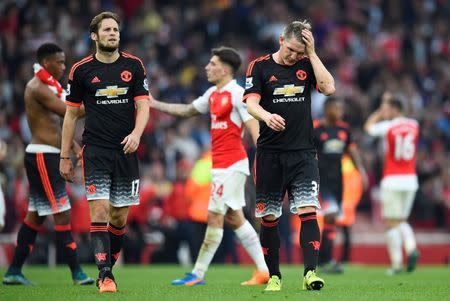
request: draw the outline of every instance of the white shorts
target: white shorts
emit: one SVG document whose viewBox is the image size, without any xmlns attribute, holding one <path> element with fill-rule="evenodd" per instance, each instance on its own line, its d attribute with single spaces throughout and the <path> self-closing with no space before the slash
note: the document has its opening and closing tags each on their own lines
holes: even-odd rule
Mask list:
<svg viewBox="0 0 450 301">
<path fill-rule="evenodd" d="M 380 194 L 382 209 L 382 217 L 389 219 L 407 219 L 410 214 L 414 200 L 416 192 L 416 190 L 396 190 L 381 188 L 381 196 Z"/>
<path fill-rule="evenodd" d="M 233 210 L 238 210 L 245 206 L 245 185 L 247 177 L 244 173 L 238 171 L 218 170 L 212 170 L 212 180 L 211 195 L 208 209 L 209 211 L 225 215 L 230 207 Z"/>
</svg>

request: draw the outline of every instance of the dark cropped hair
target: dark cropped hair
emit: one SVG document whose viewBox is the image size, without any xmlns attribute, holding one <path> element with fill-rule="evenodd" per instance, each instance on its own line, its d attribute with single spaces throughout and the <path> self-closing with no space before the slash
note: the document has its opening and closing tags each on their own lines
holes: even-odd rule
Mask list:
<svg viewBox="0 0 450 301">
<path fill-rule="evenodd" d="M 232 48 L 223 46 L 220 47 L 212 49 L 212 54 L 218 57 L 222 62 L 227 64 L 232 68 L 233 74 L 235 74 L 241 65 L 241 60 L 240 56 L 236 50 Z"/>
<path fill-rule="evenodd" d="M 110 18 L 115 20 L 118 24 L 120 27 L 120 20 L 119 16 L 115 13 L 107 11 L 105 12 L 103 12 L 95 16 L 92 20 L 89 27 L 90 33 L 98 33 L 98 30 L 100 26 L 101 21 L 105 19 L 109 19 Z"/>
<path fill-rule="evenodd" d="M 324 106 L 325 108 L 333 104 L 337 103 L 341 103 L 342 101 L 343 100 L 339 97 L 333 96 L 329 97 L 327 97 L 324 103 Z"/>
<path fill-rule="evenodd" d="M 43 44 L 37 49 L 36 56 L 38 62 L 41 63 L 43 60 L 44 59 L 56 53 L 58 53 L 63 52 L 62 48 L 61 48 L 57 45 L 53 43 L 46 43 L 44 44 Z"/>
<path fill-rule="evenodd" d="M 387 100 L 387 102 L 391 107 L 396 109 L 400 112 L 403 112 L 404 108 L 403 102 L 399 98 L 395 97 L 391 97 L 391 98 Z"/>
</svg>

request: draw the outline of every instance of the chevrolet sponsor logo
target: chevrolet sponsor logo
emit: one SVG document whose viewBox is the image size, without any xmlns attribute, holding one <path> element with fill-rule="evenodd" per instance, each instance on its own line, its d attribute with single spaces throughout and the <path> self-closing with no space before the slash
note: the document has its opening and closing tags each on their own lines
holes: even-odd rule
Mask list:
<svg viewBox="0 0 450 301">
<path fill-rule="evenodd" d="M 106 96 L 108 98 L 115 98 L 119 96 L 120 95 L 124 95 L 127 93 L 128 89 L 129 88 L 125 88 L 119 87 L 116 85 L 114 86 L 107 86 L 106 88 L 102 89 L 97 89 L 95 96 L 98 97 L 102 96 Z"/>
<path fill-rule="evenodd" d="M 302 93 L 304 89 L 304 86 L 295 86 L 294 84 L 291 84 L 287 85 L 282 86 L 284 87 L 275 88 L 273 95 L 283 95 L 286 97 L 293 96 L 298 93 Z"/>
</svg>

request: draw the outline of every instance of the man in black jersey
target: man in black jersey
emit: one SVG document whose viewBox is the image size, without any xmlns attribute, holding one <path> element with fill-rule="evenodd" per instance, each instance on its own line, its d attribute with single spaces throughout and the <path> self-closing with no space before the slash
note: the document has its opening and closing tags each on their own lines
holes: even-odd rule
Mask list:
<svg viewBox="0 0 450 301">
<path fill-rule="evenodd" d="M 319 185 L 319 175 L 316 152 L 313 141 L 313 127 L 311 113 L 311 89 L 316 88 L 327 96 L 335 93 L 334 80 L 317 55 L 314 48 L 314 40 L 309 22 L 295 21 L 286 26 L 279 40 L 280 48 L 276 53 L 267 55 L 257 59 L 249 64 L 246 76 L 246 89 L 243 100 L 247 102 L 248 112 L 260 121 L 260 135 L 257 142 L 256 175 L 256 217 L 261 217 L 261 242 L 271 277 L 265 291 L 279 291 L 281 287 L 281 274 L 279 268 L 279 251 L 280 243 L 277 224 L 282 211 L 282 199 L 287 190 L 291 212 L 299 215 L 302 222 L 300 236 L 300 243 L 302 247 L 305 267 L 303 275 L 303 289 L 320 290 L 325 282 L 315 274 L 320 246 L 320 233 L 317 221 L 316 210 L 320 207 L 318 199 Z"/>
<path fill-rule="evenodd" d="M 321 247 L 319 257 L 319 263 L 322 272 L 338 273 L 342 272 L 341 266 L 332 260 L 332 255 L 334 238 L 336 234 L 336 219 L 339 212 L 342 200 L 343 187 L 342 178 L 342 158 L 345 153 L 349 154 L 351 159 L 361 175 L 363 183 L 363 187 L 367 187 L 367 176 L 360 156 L 355 143 L 352 140 L 348 125 L 342 121 L 344 110 L 343 103 L 340 98 L 330 97 L 325 101 L 324 108 L 324 119 L 314 121 L 314 135 L 318 156 L 320 180 L 320 191 L 321 213 L 324 217 L 324 225 L 322 235 Z"/>
<path fill-rule="evenodd" d="M 69 74 L 67 102 L 68 106 L 63 125 L 60 170 L 61 174 L 67 181 L 71 181 L 73 176 L 73 167 L 69 155 L 69 142 L 73 139 L 76 123 L 80 113 L 79 106 L 83 103 L 86 109 L 86 119 L 83 137 L 83 165 L 87 198 L 89 200 L 91 220 L 91 242 L 99 271 L 98 286 L 100 292 L 116 292 L 117 288 L 112 272 L 112 268 L 119 255 L 122 246 L 129 206 L 139 204 L 139 180 L 138 161 L 136 152 L 142 134 L 149 117 L 148 86 L 145 67 L 140 59 L 128 53 L 118 51 L 120 37 L 118 16 L 110 12 L 103 12 L 93 18 L 90 25 L 91 39 L 96 43 L 96 53 L 85 58 L 74 64 Z"/>
</svg>

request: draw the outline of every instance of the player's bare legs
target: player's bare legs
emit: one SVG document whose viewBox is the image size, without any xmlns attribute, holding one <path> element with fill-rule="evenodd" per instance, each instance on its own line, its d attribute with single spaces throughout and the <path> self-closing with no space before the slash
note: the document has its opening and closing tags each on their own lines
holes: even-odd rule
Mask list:
<svg viewBox="0 0 450 301">
<path fill-rule="evenodd" d="M 240 240 L 243 246 L 254 262 L 257 269 L 250 280 L 240 283 L 243 285 L 250 285 L 265 284 L 269 279 L 268 269 L 264 259 L 261 245 L 257 234 L 255 230 L 249 222 L 245 218 L 242 209 L 236 210 L 229 208 L 225 216 L 225 220 Z"/>
<path fill-rule="evenodd" d="M 99 275 L 97 285 L 99 288 L 100 292 L 116 292 L 116 287 L 112 273 L 111 267 L 111 263 L 110 240 L 108 230 L 108 223 L 110 207 L 109 200 L 104 199 L 102 200 L 92 200 L 89 202 L 91 219 L 91 244 L 94 251 L 95 262 L 99 270 Z"/>
</svg>

